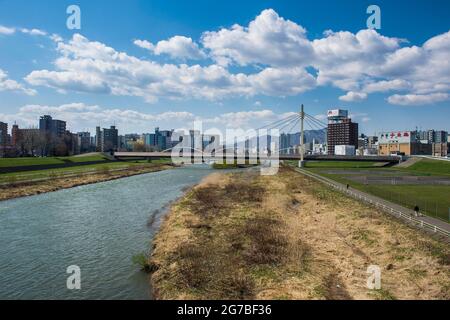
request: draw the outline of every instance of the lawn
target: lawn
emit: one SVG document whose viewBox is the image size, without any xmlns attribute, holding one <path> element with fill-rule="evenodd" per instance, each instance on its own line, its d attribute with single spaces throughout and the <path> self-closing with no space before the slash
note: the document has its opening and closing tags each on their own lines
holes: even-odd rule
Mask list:
<svg viewBox="0 0 450 320">
<path fill-rule="evenodd" d="M 345 174 L 330 174 L 323 169 L 343 169 L 347 170 L 365 168 L 388 175 L 395 176 L 402 172 L 406 174 L 421 176 L 445 176 L 450 175 L 450 162 L 434 160 L 423 159 L 413 165 L 405 168 L 395 167 L 374 167 L 374 163 L 342 162 L 307 162 L 306 168 L 311 171 L 344 184 L 348 184 L 354 188 L 393 202 L 412 209 L 416 204 L 427 215 L 439 218 L 449 222 L 450 198 L 450 186 L 442 185 L 392 185 L 388 184 L 376 185 L 366 185 L 347 179 Z"/>
<path fill-rule="evenodd" d="M 435 160 L 427 159 L 423 159 L 409 167 L 405 168 L 401 168 L 402 171 L 405 171 L 423 175 L 450 175 L 450 161 Z"/>
<path fill-rule="evenodd" d="M 314 171 L 317 173 L 328 178 L 344 184 L 348 184 L 353 188 L 379 197 L 412 209 L 417 205 L 424 214 L 441 219 L 450 223 L 449 217 L 450 203 L 450 186 L 440 185 L 390 185 L 386 184 L 380 185 L 365 185 L 347 179 L 342 175 L 324 173 L 319 171 Z"/>
<path fill-rule="evenodd" d="M 51 177 L 55 177 L 74 174 L 80 174 L 97 171 L 113 170 L 118 169 L 123 169 L 138 165 L 142 166 L 144 163 L 126 162 L 110 162 L 108 163 L 104 163 L 65 168 L 56 169 L 40 170 L 25 172 L 19 172 L 3 174 L 0 175 L 0 183 L 10 183 L 14 182 L 27 181 L 37 179 L 45 179 Z"/>
<path fill-rule="evenodd" d="M 31 166 L 48 165 L 71 163 L 90 162 L 103 161 L 107 160 L 103 155 L 99 154 L 82 157 L 84 156 L 72 157 L 33 157 L 11 158 L 0 158 L 0 168 L 15 167 Z"/>
<path fill-rule="evenodd" d="M 341 169 L 348 168 L 373 168 L 380 163 L 375 162 L 352 161 L 307 161 L 306 164 L 306 168 L 343 168 Z"/>
</svg>

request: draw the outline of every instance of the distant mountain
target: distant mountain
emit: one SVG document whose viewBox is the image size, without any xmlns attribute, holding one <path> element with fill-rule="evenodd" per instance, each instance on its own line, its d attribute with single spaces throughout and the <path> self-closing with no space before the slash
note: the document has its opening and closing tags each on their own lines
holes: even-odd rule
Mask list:
<svg viewBox="0 0 450 320">
<path fill-rule="evenodd" d="M 305 139 L 305 143 L 309 143 L 313 142 L 314 139 L 316 143 L 325 143 L 326 141 L 326 129 L 323 129 L 319 130 L 305 130 L 304 133 Z M 300 132 L 295 133 L 286 134 L 288 137 L 289 145 L 293 146 L 295 145 L 299 145 L 300 143 Z"/>
<path fill-rule="evenodd" d="M 322 129 L 320 130 L 307 130 L 304 132 L 305 136 L 305 142 L 308 143 L 313 142 L 314 138 L 316 143 L 325 143 L 326 141 L 327 130 L 326 129 Z"/>
</svg>

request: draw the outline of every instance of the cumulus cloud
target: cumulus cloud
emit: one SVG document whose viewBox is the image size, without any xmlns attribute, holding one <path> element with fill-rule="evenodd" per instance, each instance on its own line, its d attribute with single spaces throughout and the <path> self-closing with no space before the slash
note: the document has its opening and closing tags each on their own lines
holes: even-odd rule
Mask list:
<svg viewBox="0 0 450 320">
<path fill-rule="evenodd" d="M 82 103 L 72 103 L 55 106 L 41 105 L 26 105 L 20 108 L 17 114 L 2 115 L 3 118 L 11 121 L 20 119 L 20 126 L 36 126 L 40 115 L 48 114 L 57 119 L 65 120 L 71 130 L 75 132 L 88 129 L 92 133 L 97 125 L 107 127 L 113 124 L 117 125 L 122 133 L 129 132 L 145 132 L 152 129 L 152 125 L 177 124 L 181 125 L 186 122 L 194 120 L 194 116 L 192 113 L 183 111 L 179 112 L 174 112 L 170 111 L 157 114 L 152 114 L 135 111 L 131 108 L 127 109 L 115 108 L 103 108 L 97 105 L 90 105 Z"/>
<path fill-rule="evenodd" d="M 154 49 L 154 53 L 158 55 L 163 54 L 167 54 L 174 58 L 192 59 L 194 60 L 199 59 L 206 58 L 206 56 L 199 48 L 197 44 L 193 42 L 191 38 L 186 37 L 182 36 L 175 36 L 167 40 L 159 41 Z"/>
<path fill-rule="evenodd" d="M 272 110 L 264 109 L 266 110 L 250 111 L 246 111 L 226 113 L 212 118 L 197 118 L 197 120 L 202 120 L 205 124 L 223 125 L 229 128 L 241 128 L 245 129 L 252 128 L 256 129 L 259 124 L 266 122 L 272 122 L 289 116 L 291 114 L 275 114 Z"/>
<path fill-rule="evenodd" d="M 450 89 L 450 31 L 430 39 L 422 46 L 404 46 L 407 42 L 403 39 L 383 36 L 374 30 L 361 30 L 356 33 L 345 31 L 334 32 L 328 29 L 321 38 L 310 41 L 307 37 L 305 28 L 296 23 L 282 18 L 273 9 L 265 10 L 245 27 L 237 25 L 217 31 L 205 32 L 202 38 L 203 45 L 210 50 L 210 54 L 219 63 L 226 65 L 233 63 L 240 65 L 262 65 L 283 67 L 311 67 L 317 71 L 317 86 L 331 85 L 349 92 L 340 98 L 344 101 L 360 101 L 367 98 L 369 93 L 393 91 L 407 91 L 411 94 L 447 93 Z M 422 99 L 423 103 L 434 99 Z"/>
<path fill-rule="evenodd" d="M 158 63 L 154 61 L 137 58 L 96 41 L 92 41 L 76 33 L 69 41 L 56 41 L 59 55 L 54 64 L 56 70 L 35 70 L 25 78 L 30 84 L 55 88 L 61 92 L 70 91 L 104 93 L 125 96 L 138 96 L 152 103 L 162 97 L 173 99 L 202 99 L 215 100 L 233 97 L 264 95 L 279 97 L 297 95 L 320 86 L 333 86 L 346 92 L 338 98 L 342 101 L 364 101 L 370 94 L 392 92 L 387 101 L 394 104 L 425 104 L 444 101 L 450 90 L 450 31 L 427 40 L 423 45 L 409 45 L 404 39 L 384 36 L 373 30 L 361 30 L 357 32 L 327 30 L 320 38 L 309 40 L 306 29 L 299 24 L 281 17 L 272 8 L 263 11 L 245 27 L 237 24 L 214 31 L 204 31 L 198 44 L 188 37 L 179 35 L 153 44 L 146 40 L 135 40 L 133 44 L 150 51 L 155 55 L 166 55 L 173 59 L 182 59 L 184 63 Z M 201 60 L 201 64 L 186 64 L 193 60 Z M 237 65 L 248 68 L 230 68 Z M 230 71 L 242 69 L 246 72 Z"/>
<path fill-rule="evenodd" d="M 406 90 L 411 88 L 411 84 L 408 81 L 399 79 L 393 79 L 395 80 L 373 82 L 366 84 L 363 90 L 365 93 L 384 92 L 395 90 L 395 91 L 400 90 Z"/>
<path fill-rule="evenodd" d="M 48 33 L 42 30 L 33 28 L 33 29 L 22 28 L 21 31 L 23 33 L 35 36 L 46 36 L 47 34 Z"/>
<path fill-rule="evenodd" d="M 55 61 L 56 70 L 35 70 L 24 78 L 31 84 L 55 88 L 63 92 L 68 91 L 107 93 L 124 96 L 139 96 L 152 103 L 161 97 L 167 97 L 172 99 L 193 98 L 214 100 L 230 96 L 252 96 L 258 94 L 276 95 L 280 96 L 296 94 L 312 88 L 315 84 L 315 78 L 302 69 L 298 68 L 268 68 L 254 74 L 230 73 L 225 67 L 214 64 L 206 66 L 179 64 L 160 64 L 153 61 L 143 60 L 118 51 L 99 42 L 91 41 L 79 34 L 75 34 L 70 41 L 58 43 L 57 49 L 61 56 Z"/>
<path fill-rule="evenodd" d="M 0 25 L 0 34 L 8 35 L 12 35 L 13 34 L 17 31 L 21 32 L 21 33 L 30 35 L 35 36 L 47 36 L 47 32 L 46 31 L 34 28 L 30 29 L 26 28 L 20 28 L 8 27 Z"/>
<path fill-rule="evenodd" d="M 257 64 L 268 65 L 277 67 L 296 66 L 307 65 L 313 54 L 313 49 L 311 43 L 306 37 L 306 31 L 302 26 L 281 17 L 272 9 L 263 10 L 246 28 L 236 24 L 229 29 L 223 28 L 218 31 L 213 31 L 205 32 L 202 37 L 202 43 L 204 47 L 210 50 L 213 58 L 219 63 L 225 65 L 232 62 L 242 65 Z"/>
<path fill-rule="evenodd" d="M 146 40 L 135 40 L 134 43 L 137 46 L 148 50 L 152 52 L 156 55 L 166 54 L 175 59 L 186 59 L 196 60 L 203 59 L 207 57 L 205 53 L 200 49 L 197 43 L 196 43 L 190 38 L 182 36 L 175 36 L 167 40 L 159 41 L 155 46 L 150 42 Z"/>
<path fill-rule="evenodd" d="M 6 35 L 10 35 L 15 33 L 15 29 L 13 28 L 11 28 L 0 25 L 0 36 L 1 34 Z"/>
<path fill-rule="evenodd" d="M 146 40 L 140 40 L 138 39 L 133 42 L 136 46 L 137 46 L 141 48 L 146 49 L 152 51 L 153 51 L 155 47 L 154 46 L 152 43 Z"/>
<path fill-rule="evenodd" d="M 71 103 L 56 106 L 40 105 L 26 105 L 20 108 L 16 114 L 0 114 L 1 119 L 11 122 L 19 119 L 21 127 L 36 126 L 40 115 L 48 114 L 55 118 L 67 121 L 69 129 L 74 132 L 86 130 L 94 132 L 96 126 L 107 127 L 115 123 L 119 129 L 121 134 L 132 132 L 149 132 L 153 130 L 155 126 L 167 129 L 192 128 L 195 121 L 202 121 L 204 129 L 216 128 L 223 130 L 230 128 L 255 129 L 279 119 L 284 119 L 294 113 L 276 113 L 268 109 L 254 111 L 228 112 L 212 117 L 197 115 L 187 111 L 169 111 L 158 113 L 148 113 L 135 111 L 133 108 L 106 108 L 96 105 L 91 105 L 83 103 Z"/>
<path fill-rule="evenodd" d="M 26 94 L 31 96 L 37 94 L 36 90 L 27 88 L 25 87 L 21 84 L 14 80 L 12 80 L 8 78 L 8 74 L 4 70 L 0 69 L 0 92 L 3 91 L 9 91 L 22 92 Z"/>
<path fill-rule="evenodd" d="M 347 92 L 347 94 L 339 97 L 339 100 L 347 102 L 359 102 L 364 100 L 367 98 L 367 94 L 362 92 L 357 92 L 349 91 L 351 92 Z"/>
<path fill-rule="evenodd" d="M 447 93 L 433 93 L 431 94 L 422 94 L 424 95 L 414 94 L 398 95 L 398 94 L 388 97 L 388 102 L 392 104 L 401 105 L 422 105 L 435 103 L 450 100 L 450 95 Z"/>
</svg>

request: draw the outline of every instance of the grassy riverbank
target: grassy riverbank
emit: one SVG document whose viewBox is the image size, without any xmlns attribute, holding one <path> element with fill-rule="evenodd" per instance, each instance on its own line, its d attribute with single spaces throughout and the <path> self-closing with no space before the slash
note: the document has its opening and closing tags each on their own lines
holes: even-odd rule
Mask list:
<svg viewBox="0 0 450 320">
<path fill-rule="evenodd" d="M 96 154 L 83 155 L 67 157 L 32 157 L 10 158 L 0 158 L 0 168 L 17 167 L 33 166 L 37 167 L 41 166 L 50 165 L 65 164 L 69 163 L 92 162 L 99 162 L 104 161 L 105 163 L 108 159 L 100 153 L 94 153 Z"/>
<path fill-rule="evenodd" d="M 277 176 L 261 176 L 256 173 L 245 172 L 211 175 L 173 206 L 154 241 L 154 248 L 150 263 L 155 270 L 151 278 L 155 297 L 159 299 L 450 299 L 450 251 L 448 247 L 374 209 L 342 195 L 287 168 L 282 168 Z M 367 268 L 371 265 L 379 265 L 382 271 L 382 290 L 367 290 Z"/>
<path fill-rule="evenodd" d="M 341 183 L 345 185 L 349 184 L 351 187 L 412 209 L 417 205 L 424 214 L 450 222 L 449 212 L 450 206 L 449 193 L 450 195 L 450 185 L 439 183 L 439 179 L 448 179 L 450 176 L 450 162 L 446 161 L 423 159 L 417 159 L 416 162 L 409 166 L 376 167 L 376 164 L 356 162 L 323 162 L 308 161 L 306 165 L 306 169 L 323 176 Z M 410 184 L 404 183 L 400 184 L 394 183 L 390 177 L 394 178 L 399 177 L 410 177 Z M 376 178 L 384 178 L 384 182 L 371 182 L 371 179 Z M 429 179 L 419 183 L 414 183 L 414 179 L 420 179 L 422 178 Z M 290 164 L 296 166 L 295 162 Z"/>
<path fill-rule="evenodd" d="M 157 161 L 150 163 L 142 161 L 134 162 L 112 162 L 68 168 L 47 170 L 39 170 L 22 173 L 23 172 L 4 174 L 0 175 L 0 201 L 10 199 L 44 193 L 73 187 L 116 179 L 141 174 L 159 171 L 172 168 L 169 162 L 165 161 Z"/>
</svg>

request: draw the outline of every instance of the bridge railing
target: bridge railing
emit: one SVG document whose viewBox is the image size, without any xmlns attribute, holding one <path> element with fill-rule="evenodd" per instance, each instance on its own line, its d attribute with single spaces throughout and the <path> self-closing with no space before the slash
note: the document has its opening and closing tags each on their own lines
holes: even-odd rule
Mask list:
<svg viewBox="0 0 450 320">
<path fill-rule="evenodd" d="M 414 226 L 433 233 L 450 238 L 450 232 L 433 224 L 424 221 L 416 218 L 409 214 L 400 211 L 394 208 L 384 204 L 371 198 L 369 198 L 360 193 L 357 193 L 331 181 L 326 178 L 313 174 L 305 170 L 297 169 L 302 173 L 323 183 L 333 188 L 354 198 L 365 202 L 376 207 L 393 216 L 401 219 Z"/>
</svg>

